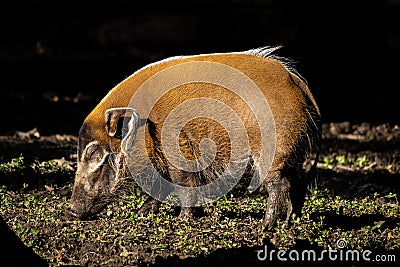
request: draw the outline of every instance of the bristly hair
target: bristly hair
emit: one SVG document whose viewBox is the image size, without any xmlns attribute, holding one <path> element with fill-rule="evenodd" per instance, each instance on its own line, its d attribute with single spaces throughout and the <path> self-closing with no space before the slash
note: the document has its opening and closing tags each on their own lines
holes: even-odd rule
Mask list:
<svg viewBox="0 0 400 267">
<path fill-rule="evenodd" d="M 318 159 L 320 147 L 321 137 L 321 131 L 320 126 L 320 121 L 315 121 L 316 116 L 312 116 L 316 114 L 309 114 L 307 125 L 307 132 L 305 142 L 306 146 L 305 151 L 307 155 L 306 166 L 306 174 L 303 181 L 307 184 L 309 192 L 316 188 L 317 172 L 316 166 Z M 291 73 L 299 77 L 307 86 L 307 81 L 297 71 L 294 66 L 295 62 L 289 58 L 281 57 L 274 53 L 283 46 L 275 46 L 273 47 L 267 46 L 249 50 L 244 52 L 245 54 L 249 54 L 260 57 L 269 58 L 275 60 L 279 62 Z M 310 137 L 315 135 L 312 133 L 316 133 L 317 138 L 314 142 Z M 320 111 L 314 111 L 318 113 Z"/>
<path fill-rule="evenodd" d="M 275 54 L 274 55 L 275 51 L 283 47 L 284 46 L 264 46 L 266 47 L 262 47 L 251 49 L 243 52 L 246 54 L 249 54 L 254 55 L 259 57 L 270 58 L 275 60 L 281 63 L 288 71 L 292 73 L 298 77 L 307 85 L 307 82 L 305 78 L 298 73 L 294 66 L 296 62 L 293 60 L 289 58 L 279 56 Z"/>
</svg>

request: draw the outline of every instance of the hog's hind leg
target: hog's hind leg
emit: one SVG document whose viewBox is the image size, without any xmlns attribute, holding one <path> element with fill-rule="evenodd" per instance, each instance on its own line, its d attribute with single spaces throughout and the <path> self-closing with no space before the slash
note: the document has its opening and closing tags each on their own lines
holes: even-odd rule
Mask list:
<svg viewBox="0 0 400 267">
<path fill-rule="evenodd" d="M 264 185 L 268 193 L 268 202 L 267 207 L 263 221 L 261 225 L 267 228 L 267 229 L 271 229 L 277 220 L 279 215 L 284 207 L 287 206 L 286 222 L 288 221 L 293 210 L 293 206 L 290 197 L 290 184 L 289 179 L 283 176 L 281 172 L 277 172 L 272 179 L 269 179 Z"/>
<path fill-rule="evenodd" d="M 302 169 L 300 165 L 296 170 L 296 168 L 292 168 L 289 173 L 290 181 L 290 193 L 289 191 L 290 196 L 289 201 L 291 202 L 292 208 L 292 212 L 297 216 L 301 216 L 301 212 L 305 201 L 305 199 L 307 192 L 307 186 L 306 175 L 303 169 Z M 288 214 L 289 217 L 292 214 Z"/>
</svg>

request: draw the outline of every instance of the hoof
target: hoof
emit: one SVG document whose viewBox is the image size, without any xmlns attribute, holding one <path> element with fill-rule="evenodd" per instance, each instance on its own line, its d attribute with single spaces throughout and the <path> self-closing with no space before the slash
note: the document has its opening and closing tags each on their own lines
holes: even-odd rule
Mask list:
<svg viewBox="0 0 400 267">
<path fill-rule="evenodd" d="M 184 220 L 191 219 L 193 217 L 192 212 L 190 207 L 182 207 L 179 215 L 178 218 Z"/>
<path fill-rule="evenodd" d="M 137 214 L 141 217 L 147 216 L 147 215 L 151 213 L 155 213 L 158 209 L 158 202 L 154 200 L 152 200 L 142 205 L 142 207 L 138 210 Z"/>
</svg>

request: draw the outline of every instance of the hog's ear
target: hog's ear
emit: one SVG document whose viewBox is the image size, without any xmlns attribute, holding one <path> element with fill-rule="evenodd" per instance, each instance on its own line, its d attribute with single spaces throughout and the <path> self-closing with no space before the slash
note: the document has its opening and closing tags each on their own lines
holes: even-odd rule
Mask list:
<svg viewBox="0 0 400 267">
<path fill-rule="evenodd" d="M 117 132 L 121 132 L 121 139 L 122 137 L 121 146 L 121 152 L 128 152 L 132 146 L 134 142 L 136 137 L 136 133 L 139 125 L 139 117 L 135 110 L 131 108 L 111 108 L 105 111 L 105 125 L 107 133 L 111 137 L 117 137 Z"/>
</svg>

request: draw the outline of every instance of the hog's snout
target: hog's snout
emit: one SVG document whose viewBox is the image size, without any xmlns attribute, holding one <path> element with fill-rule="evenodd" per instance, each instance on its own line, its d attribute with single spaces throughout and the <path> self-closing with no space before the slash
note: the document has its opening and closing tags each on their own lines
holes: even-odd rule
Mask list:
<svg viewBox="0 0 400 267">
<path fill-rule="evenodd" d="M 90 197 L 85 193 L 83 185 L 79 184 L 80 183 L 75 183 L 70 201 L 69 206 L 66 211 L 67 214 L 73 217 L 80 218 L 80 219 L 86 217 L 90 212 L 91 208 L 93 204 L 93 199 Z"/>
<path fill-rule="evenodd" d="M 101 204 L 93 205 L 93 202 L 88 203 L 75 201 L 71 202 L 69 206 L 65 212 L 70 216 L 73 217 L 80 219 L 86 219 L 91 217 L 101 211 L 105 205 L 106 204 Z"/>
<path fill-rule="evenodd" d="M 79 203 L 79 202 L 75 200 L 71 200 L 71 201 L 68 208 L 65 210 L 66 214 L 72 217 L 79 218 L 77 219 L 82 219 L 88 216 L 89 215 L 88 208 L 84 206 L 86 205 L 83 203 Z"/>
<path fill-rule="evenodd" d="M 105 207 L 108 202 L 106 201 L 107 197 L 96 192 L 96 194 L 92 193 L 92 194 L 85 191 L 83 185 L 78 183 L 74 186 L 69 206 L 66 211 L 67 214 L 73 217 L 81 219 L 85 219 L 91 217 L 99 212 Z"/>
<path fill-rule="evenodd" d="M 69 207 L 66 209 L 65 213 L 70 216 L 73 217 L 80 219 L 84 218 L 86 213 L 84 212 L 83 211 L 82 207 L 79 207 L 79 204 L 70 203 Z"/>
</svg>

